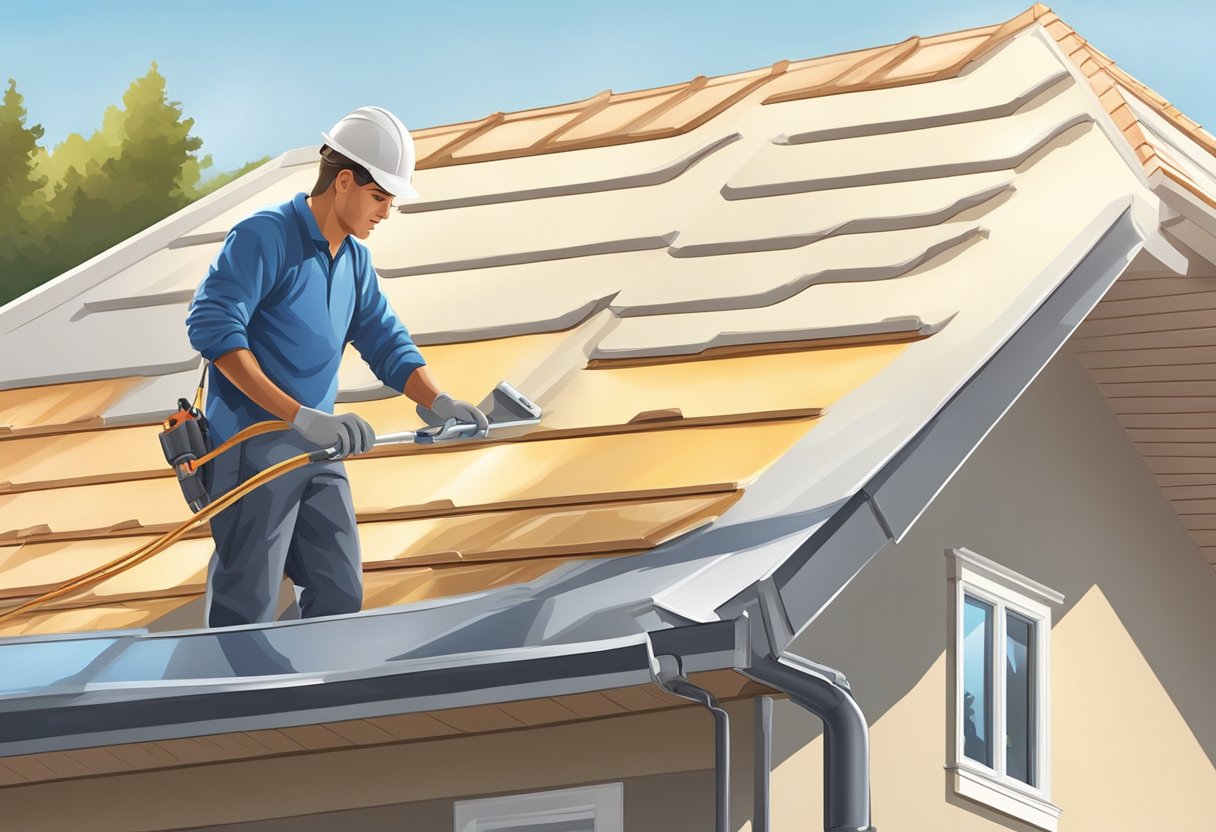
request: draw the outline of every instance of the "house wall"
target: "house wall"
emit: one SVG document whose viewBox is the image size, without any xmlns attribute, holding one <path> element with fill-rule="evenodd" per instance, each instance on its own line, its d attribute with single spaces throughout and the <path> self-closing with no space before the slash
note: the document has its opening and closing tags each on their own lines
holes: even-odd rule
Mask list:
<svg viewBox="0 0 1216 832">
<path fill-rule="evenodd" d="M 1021 830 L 1033 828 L 953 795 L 947 776 L 947 677 L 948 593 L 946 548 L 965 547 L 1065 594 L 1065 602 L 1054 609 L 1051 651 L 1052 801 L 1063 809 L 1060 830 L 1216 829 L 1216 710 L 1210 706 L 1216 689 L 1216 576 L 1161 493 L 1089 377 L 1066 347 L 1001 421 L 901 543 L 887 546 L 795 642 L 795 652 L 844 671 L 871 725 L 873 818 L 879 830 Z M 818 724 L 786 700 L 774 706 L 773 832 L 816 829 L 821 814 L 822 748 Z"/>
</svg>

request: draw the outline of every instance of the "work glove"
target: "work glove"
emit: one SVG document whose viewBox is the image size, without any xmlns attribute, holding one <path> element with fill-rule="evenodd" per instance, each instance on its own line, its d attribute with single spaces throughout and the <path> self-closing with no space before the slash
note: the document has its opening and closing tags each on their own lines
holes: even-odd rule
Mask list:
<svg viewBox="0 0 1216 832">
<path fill-rule="evenodd" d="M 366 421 L 356 414 L 351 413 L 339 415 L 330 414 L 309 407 L 301 406 L 291 425 L 297 431 L 307 440 L 322 447 L 336 446 L 337 454 L 332 459 L 341 459 L 351 454 L 362 454 L 373 446 L 375 439 L 374 431 Z"/>
<path fill-rule="evenodd" d="M 470 403 L 460 400 L 456 400 L 446 393 L 441 393 L 436 398 L 429 409 L 419 405 L 417 411 L 422 419 L 429 425 L 442 425 L 452 418 L 462 424 L 476 424 L 476 432 L 470 438 L 487 436 L 488 430 L 488 419 L 480 409 Z"/>
</svg>

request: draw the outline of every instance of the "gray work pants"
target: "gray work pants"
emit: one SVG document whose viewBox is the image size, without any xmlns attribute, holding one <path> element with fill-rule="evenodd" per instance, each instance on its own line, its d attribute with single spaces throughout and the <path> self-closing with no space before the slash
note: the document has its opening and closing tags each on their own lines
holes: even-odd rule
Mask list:
<svg viewBox="0 0 1216 832">
<path fill-rule="evenodd" d="M 209 520 L 215 547 L 208 569 L 205 626 L 214 627 L 273 621 L 283 574 L 302 590 L 299 600 L 301 618 L 360 611 L 362 603 L 362 577 L 359 541 L 349 484 L 342 461 L 312 462 L 259 486 Z M 317 449 L 292 430 L 256 436 L 214 459 L 210 495 L 215 499 L 277 462 Z"/>
</svg>

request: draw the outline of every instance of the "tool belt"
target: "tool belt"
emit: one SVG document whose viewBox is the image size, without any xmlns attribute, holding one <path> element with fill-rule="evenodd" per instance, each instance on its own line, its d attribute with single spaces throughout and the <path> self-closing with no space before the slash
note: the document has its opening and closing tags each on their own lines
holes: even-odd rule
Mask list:
<svg viewBox="0 0 1216 832">
<path fill-rule="evenodd" d="M 202 411 L 203 393 L 208 364 L 205 359 L 203 369 L 193 404 L 183 397 L 178 399 L 178 411 L 163 422 L 159 438 L 166 460 L 174 469 L 185 499 L 191 510 L 197 512 L 209 504 L 213 467 L 209 456 L 213 449 L 209 427 Z"/>
</svg>

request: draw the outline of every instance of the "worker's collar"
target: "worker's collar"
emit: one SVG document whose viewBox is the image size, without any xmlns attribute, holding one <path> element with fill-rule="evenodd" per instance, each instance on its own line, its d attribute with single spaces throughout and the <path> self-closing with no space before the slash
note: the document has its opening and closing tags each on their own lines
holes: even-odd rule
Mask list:
<svg viewBox="0 0 1216 832">
<path fill-rule="evenodd" d="M 300 220 L 317 246 L 329 250 L 330 243 L 320 229 L 315 217 L 307 201 L 307 193 L 299 192 L 293 199 L 292 203 L 295 208 Z M 344 238 L 343 243 L 347 242 Z"/>
</svg>

